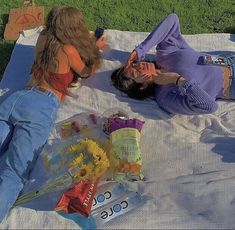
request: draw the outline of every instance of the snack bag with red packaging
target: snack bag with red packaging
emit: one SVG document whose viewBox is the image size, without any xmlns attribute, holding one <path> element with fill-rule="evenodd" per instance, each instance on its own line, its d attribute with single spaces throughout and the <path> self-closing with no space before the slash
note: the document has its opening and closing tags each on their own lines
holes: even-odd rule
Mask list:
<svg viewBox="0 0 235 230">
<path fill-rule="evenodd" d="M 70 167 L 68 171 L 73 177 L 74 181 L 77 181 L 72 187 L 65 191 L 61 198 L 57 204 L 55 210 L 58 211 L 63 211 L 66 213 L 79 213 L 83 215 L 88 217 L 90 213 L 93 200 L 96 190 L 99 179 L 105 172 L 109 166 L 109 161 L 104 150 L 94 141 L 90 139 L 86 139 L 77 143 L 70 145 L 67 149 L 69 153 L 75 155 L 74 159 L 70 163 Z"/>
<path fill-rule="evenodd" d="M 57 204 L 55 208 L 55 211 L 62 211 L 66 213 L 79 213 L 86 217 L 88 217 L 90 214 L 93 200 L 96 192 L 99 179 L 94 179 L 96 180 L 82 180 L 76 183 L 70 188 L 66 191 L 65 191 Z"/>
</svg>

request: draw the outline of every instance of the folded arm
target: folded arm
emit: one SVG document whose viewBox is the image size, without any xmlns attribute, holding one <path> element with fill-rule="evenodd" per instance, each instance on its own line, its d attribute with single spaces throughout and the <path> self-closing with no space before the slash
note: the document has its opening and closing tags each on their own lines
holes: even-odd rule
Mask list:
<svg viewBox="0 0 235 230">
<path fill-rule="evenodd" d="M 92 66 L 90 67 L 86 66 L 85 62 L 82 60 L 80 55 L 75 47 L 71 45 L 65 45 L 64 48 L 64 50 L 67 55 L 69 62 L 70 67 L 74 72 L 80 76 L 85 77 L 87 77 L 91 75 L 93 71 L 94 71 Z"/>
<path fill-rule="evenodd" d="M 214 113 L 217 109 L 217 105 L 214 99 L 202 89 L 200 87 L 198 84 L 192 81 L 187 81 L 181 86 L 177 86 L 173 84 L 160 86 L 161 88 L 156 94 L 156 100 L 159 106 L 170 113 L 175 114 L 191 115 L 202 114 Z"/>
</svg>

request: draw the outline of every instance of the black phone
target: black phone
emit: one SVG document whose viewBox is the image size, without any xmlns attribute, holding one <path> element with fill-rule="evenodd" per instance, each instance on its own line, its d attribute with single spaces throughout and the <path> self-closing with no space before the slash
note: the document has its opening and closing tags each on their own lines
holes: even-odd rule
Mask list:
<svg viewBox="0 0 235 230">
<path fill-rule="evenodd" d="M 103 34 L 104 32 L 104 29 L 99 27 L 97 27 L 95 31 L 95 36 L 97 41 Z"/>
</svg>

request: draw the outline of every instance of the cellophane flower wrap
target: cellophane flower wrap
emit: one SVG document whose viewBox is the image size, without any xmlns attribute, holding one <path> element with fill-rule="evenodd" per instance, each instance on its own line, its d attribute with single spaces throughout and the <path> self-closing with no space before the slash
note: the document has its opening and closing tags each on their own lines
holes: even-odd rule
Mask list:
<svg viewBox="0 0 235 230">
<path fill-rule="evenodd" d="M 94 133 L 96 131 L 97 125 L 98 115 L 94 112 L 89 112 L 85 113 L 81 113 L 57 124 L 56 131 L 59 135 L 61 139 L 67 139 L 73 136 L 77 136 L 84 137 L 88 135 L 90 135 L 90 133 Z"/>
<path fill-rule="evenodd" d="M 105 152 L 94 140 L 89 139 L 85 139 L 76 144 L 70 145 L 67 150 L 69 154 L 73 154 L 74 156 L 73 160 L 70 163 L 70 167 L 69 171 L 73 177 L 76 182 L 73 186 L 66 191 L 64 193 L 57 204 L 55 210 L 58 211 L 62 211 L 66 213 L 79 213 L 86 216 L 90 215 L 92 203 L 96 190 L 99 178 L 105 173 L 109 166 L 109 161 Z"/>
<path fill-rule="evenodd" d="M 83 186 L 95 182 L 105 173 L 109 166 L 109 161 L 107 157 L 106 152 L 100 147 L 96 141 L 86 138 L 88 139 L 71 139 L 70 142 L 62 142 L 57 145 L 53 145 L 52 149 L 48 152 L 44 160 L 50 172 L 49 176 L 51 176 L 45 184 L 39 188 L 18 197 L 17 201 L 15 202 L 14 206 L 22 205 L 23 204 L 39 197 L 50 192 L 52 192 L 58 189 L 65 189 L 74 184 L 79 183 Z M 91 183 L 85 183 L 80 181 L 91 181 Z M 94 184 L 94 193 L 96 184 Z"/>
<path fill-rule="evenodd" d="M 140 140 L 141 134 L 140 134 L 144 121 L 137 119 L 131 119 L 115 117 L 108 117 L 104 124 L 104 131 L 109 134 L 111 143 L 110 164 L 110 168 L 113 174 L 113 179 L 118 180 L 128 180 L 130 181 L 143 179 L 142 166 L 142 154 L 140 146 Z"/>
</svg>

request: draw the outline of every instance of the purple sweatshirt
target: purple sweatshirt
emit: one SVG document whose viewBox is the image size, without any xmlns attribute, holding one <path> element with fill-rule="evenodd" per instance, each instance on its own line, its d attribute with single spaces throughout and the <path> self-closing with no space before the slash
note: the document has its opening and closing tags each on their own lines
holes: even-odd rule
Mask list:
<svg viewBox="0 0 235 230">
<path fill-rule="evenodd" d="M 174 84 L 162 85 L 157 85 L 156 88 L 155 98 L 159 106 L 165 110 L 173 114 L 183 114 L 187 115 L 213 113 L 218 109 L 215 100 L 219 98 L 223 98 L 223 71 L 221 67 L 200 64 L 200 59 L 202 58 L 203 54 L 196 51 L 189 46 L 181 34 L 178 16 L 175 14 L 170 14 L 159 24 L 158 24 L 145 40 L 139 45 L 136 48 L 139 60 L 144 60 L 145 55 L 152 47 L 156 46 L 157 51 L 156 60 L 157 64 L 158 64 L 170 72 L 175 72 L 185 77 L 187 81 L 185 84 L 179 87 Z"/>
</svg>

